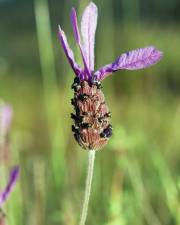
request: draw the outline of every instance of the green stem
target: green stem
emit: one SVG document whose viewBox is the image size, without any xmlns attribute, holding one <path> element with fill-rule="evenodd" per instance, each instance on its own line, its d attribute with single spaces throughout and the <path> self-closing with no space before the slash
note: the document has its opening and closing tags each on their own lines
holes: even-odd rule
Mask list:
<svg viewBox="0 0 180 225">
<path fill-rule="evenodd" d="M 86 220 L 87 216 L 89 202 L 91 190 L 91 187 L 93 175 L 94 166 L 95 154 L 95 150 L 90 150 L 88 153 L 88 165 L 86 181 L 85 192 L 83 204 L 81 217 L 79 225 L 85 225 Z"/>
<path fill-rule="evenodd" d="M 43 80 L 44 95 L 44 99 L 45 103 L 47 116 L 50 130 L 50 134 L 51 134 L 53 129 L 51 124 L 53 112 L 49 104 L 51 102 L 52 98 L 52 94 L 57 90 L 56 77 L 55 62 L 53 48 L 53 43 L 51 34 L 50 15 L 49 16 L 48 0 L 34 0 L 35 19 L 36 21 L 37 36 L 39 49 L 39 53 Z"/>
</svg>

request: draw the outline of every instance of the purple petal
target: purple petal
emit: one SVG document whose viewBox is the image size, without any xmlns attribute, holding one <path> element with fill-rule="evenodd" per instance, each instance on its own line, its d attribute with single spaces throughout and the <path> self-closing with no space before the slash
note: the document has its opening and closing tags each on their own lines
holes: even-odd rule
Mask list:
<svg viewBox="0 0 180 225">
<path fill-rule="evenodd" d="M 86 8 L 84 11 L 81 22 L 81 31 L 83 38 L 84 43 L 83 44 L 83 48 L 85 53 L 87 65 L 88 65 L 89 70 L 93 71 L 94 69 L 94 51 L 95 35 L 97 23 L 97 18 L 98 14 L 96 5 L 95 4 L 91 2 Z"/>
<path fill-rule="evenodd" d="M 78 26 L 77 15 L 76 10 L 73 8 L 72 7 L 71 14 L 71 21 L 72 25 L 75 38 L 76 42 L 80 45 L 81 45 L 81 38 Z"/>
<path fill-rule="evenodd" d="M 101 68 L 97 71 L 96 71 L 94 75 L 98 80 L 102 80 L 113 72 L 121 69 L 132 70 L 142 69 L 150 66 L 158 62 L 161 58 L 163 54 L 153 46 L 149 46 L 151 47 L 147 47 L 138 49 L 125 53 L 118 57 L 114 63 L 107 65 Z"/>
<path fill-rule="evenodd" d="M 73 8 L 72 7 L 71 14 L 71 21 L 73 29 L 75 39 L 80 49 L 81 55 L 82 55 L 82 59 L 84 64 L 84 71 L 82 79 L 87 79 L 87 81 L 90 77 L 91 73 L 89 69 L 88 70 L 87 62 L 85 56 L 84 50 L 82 46 L 80 33 L 79 31 L 77 17 L 76 10 Z"/>
<path fill-rule="evenodd" d="M 70 47 L 69 48 L 69 44 L 68 44 L 66 36 L 64 32 L 59 25 L 59 33 L 58 31 L 59 38 L 65 53 L 68 60 L 73 70 L 78 77 L 80 77 L 82 72 L 82 68 L 75 62 L 74 55 Z"/>
<path fill-rule="evenodd" d="M 107 64 L 109 65 L 106 65 L 97 70 L 94 74 L 94 79 L 97 80 L 102 80 L 109 75 L 113 73 L 111 72 L 114 72 L 112 68 L 112 64 Z"/>
<path fill-rule="evenodd" d="M 1 136 L 5 136 L 7 133 L 9 129 L 11 123 L 12 117 L 12 108 L 8 105 L 4 105 L 0 106 L 0 136 L 3 135 Z"/>
<path fill-rule="evenodd" d="M 118 58 L 114 64 L 113 62 L 113 70 L 123 69 L 132 70 L 140 69 L 145 68 L 154 64 L 158 62 L 162 56 L 162 52 L 158 51 L 155 47 L 151 46 L 150 47 L 142 48 L 131 51 L 123 54 L 119 57 Z"/>
<path fill-rule="evenodd" d="M 13 187 L 15 184 L 19 175 L 19 167 L 17 166 L 15 167 L 11 170 L 9 180 L 7 185 L 3 192 L 0 195 L 0 208 L 3 203 L 4 203 L 11 192 Z"/>
</svg>

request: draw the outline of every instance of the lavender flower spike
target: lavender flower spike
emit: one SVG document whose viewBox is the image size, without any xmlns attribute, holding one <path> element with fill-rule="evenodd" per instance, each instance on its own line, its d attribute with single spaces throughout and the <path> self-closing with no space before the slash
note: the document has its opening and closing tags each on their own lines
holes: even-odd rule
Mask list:
<svg viewBox="0 0 180 225">
<path fill-rule="evenodd" d="M 0 207 L 1 207 L 3 203 L 7 200 L 7 198 L 12 191 L 13 188 L 16 183 L 17 179 L 19 175 L 19 167 L 17 166 L 13 168 L 10 173 L 9 180 L 7 184 L 7 185 L 2 193 L 0 193 Z"/>
<path fill-rule="evenodd" d="M 81 34 L 78 27 L 78 21 L 76 12 L 73 7 L 71 11 L 71 19 L 75 40 L 80 50 L 84 67 L 83 69 L 75 62 L 72 50 L 70 49 L 65 35 L 59 26 L 59 36 L 61 44 L 65 52 L 67 58 L 76 76 L 72 85 L 72 89 L 74 90 L 74 96 L 70 103 L 73 105 L 75 113 L 70 114 L 74 123 L 72 126 L 72 131 L 77 142 L 84 150 L 89 150 L 88 155 L 89 155 L 87 176 L 86 180 L 85 195 L 83 203 L 81 217 L 79 225 L 85 225 L 88 210 L 88 206 L 90 195 L 94 164 L 95 154 L 95 150 L 99 150 L 107 144 L 112 134 L 112 126 L 110 123 L 111 114 L 105 101 L 105 97 L 101 89 L 101 81 L 110 74 L 118 70 L 124 69 L 131 70 L 141 69 L 152 65 L 159 61 L 162 55 L 162 53 L 152 46 L 135 50 L 125 53 L 120 56 L 112 63 L 105 66 L 94 72 L 94 47 L 98 13 L 96 5 L 94 3 L 90 2 L 84 11 L 81 21 Z M 81 39 L 81 35 L 82 33 L 82 41 Z"/>
<path fill-rule="evenodd" d="M 153 46 L 142 48 L 127 52 L 119 56 L 114 62 L 104 66 L 95 72 L 94 71 L 94 47 L 98 13 L 97 6 L 92 2 L 90 2 L 83 12 L 81 23 L 81 35 L 78 26 L 78 21 L 76 12 L 73 7 L 71 11 L 71 19 L 75 40 L 80 50 L 84 67 L 83 69 L 75 62 L 72 50 L 70 49 L 64 32 L 59 27 L 59 35 L 60 41 L 70 64 L 76 75 L 72 88 L 74 91 L 74 98 L 71 100 L 75 110 L 75 114 L 71 114 L 71 117 L 74 121 L 74 125 L 71 127 L 75 138 L 78 143 L 83 149 L 92 150 L 92 149 L 97 150 L 101 149 L 105 145 L 106 145 L 112 133 L 112 127 L 110 123 L 110 119 L 111 115 L 105 102 L 105 98 L 101 88 L 101 81 L 109 75 L 118 70 L 134 70 L 146 68 L 158 62 L 162 58 L 162 53 Z"/>
</svg>

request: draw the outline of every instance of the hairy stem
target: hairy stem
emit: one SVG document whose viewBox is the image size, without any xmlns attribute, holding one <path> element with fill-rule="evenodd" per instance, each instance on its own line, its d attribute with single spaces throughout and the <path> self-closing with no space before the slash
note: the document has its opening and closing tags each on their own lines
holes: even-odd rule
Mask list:
<svg viewBox="0 0 180 225">
<path fill-rule="evenodd" d="M 91 186 L 93 174 L 94 164 L 95 154 L 95 150 L 90 150 L 88 153 L 88 163 L 87 174 L 86 181 L 85 192 L 83 204 L 81 217 L 79 225 L 85 225 L 86 220 L 87 216 L 89 202 L 91 190 Z"/>
</svg>

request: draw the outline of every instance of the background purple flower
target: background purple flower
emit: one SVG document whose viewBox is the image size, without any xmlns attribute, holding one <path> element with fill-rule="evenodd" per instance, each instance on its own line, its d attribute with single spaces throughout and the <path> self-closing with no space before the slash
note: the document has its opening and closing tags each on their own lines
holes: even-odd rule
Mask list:
<svg viewBox="0 0 180 225">
<path fill-rule="evenodd" d="M 7 104 L 3 104 L 1 105 L 0 106 L 0 137 L 2 137 L 6 136 L 7 133 L 9 129 L 11 122 L 12 118 L 12 114 L 13 114 L 11 106 Z"/>
<path fill-rule="evenodd" d="M 17 166 L 13 168 L 10 173 L 9 178 L 9 179 L 5 188 L 0 194 L 0 208 L 7 199 L 10 193 L 12 192 L 13 188 L 17 181 L 17 179 L 19 175 L 19 167 Z"/>
<path fill-rule="evenodd" d="M 12 119 L 12 116 L 13 112 L 11 106 L 7 104 L 1 104 L 0 107 L 0 159 L 1 163 L 5 163 L 8 159 L 9 161 L 10 153 L 10 144 L 8 136 L 8 134 L 10 127 Z"/>
</svg>

